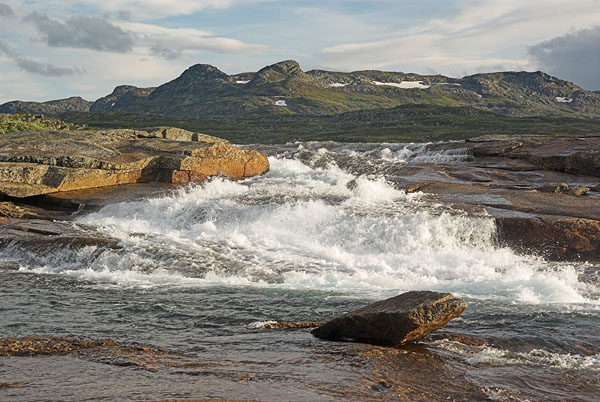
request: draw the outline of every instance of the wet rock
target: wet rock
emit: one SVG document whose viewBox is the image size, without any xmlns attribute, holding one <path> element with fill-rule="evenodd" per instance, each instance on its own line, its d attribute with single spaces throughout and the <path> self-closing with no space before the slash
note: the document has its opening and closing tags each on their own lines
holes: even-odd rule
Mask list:
<svg viewBox="0 0 600 402">
<path fill-rule="evenodd" d="M 297 322 L 287 322 L 284 321 L 280 322 L 266 322 L 263 327 L 267 329 L 292 329 L 311 328 L 318 327 L 323 325 L 326 323 L 323 321 Z"/>
<path fill-rule="evenodd" d="M 19 204 L 8 201 L 0 201 L 0 217 L 9 218 L 17 218 L 40 219 L 53 219 L 63 217 L 64 214 L 60 212 L 29 205 Z"/>
<path fill-rule="evenodd" d="M 115 340 L 109 339 L 95 340 L 72 338 L 48 336 L 50 337 L 29 336 L 16 338 L 12 337 L 4 338 L 0 339 L 0 356 L 27 356 L 50 355 L 59 355 L 71 353 L 84 349 L 95 348 L 105 346 L 114 346 L 119 344 Z"/>
<path fill-rule="evenodd" d="M 320 338 L 330 340 L 350 340 L 368 343 L 386 345 L 399 345 L 419 339 L 436 330 L 445 327 L 451 319 L 460 316 L 467 306 L 463 300 L 454 298 L 451 294 L 426 291 L 411 291 L 392 298 L 377 302 L 334 319 L 315 329 L 311 333 Z"/>
<path fill-rule="evenodd" d="M 99 234 L 95 230 L 84 225 L 77 225 L 67 222 L 55 222 L 47 220 L 37 219 L 26 219 L 0 218 L 0 248 L 9 247 L 16 247 L 40 253 L 61 248 L 77 248 L 89 246 L 96 246 L 100 249 L 110 248 L 114 249 L 119 248 L 118 240 L 110 237 Z"/>
<path fill-rule="evenodd" d="M 133 183 L 202 181 L 209 176 L 220 175 L 233 178 L 241 178 L 263 173 L 269 169 L 269 163 L 266 156 L 255 151 L 243 149 L 227 144 L 222 140 L 207 136 L 201 137 L 197 134 L 177 129 L 161 128 L 154 131 L 116 130 L 78 131 L 31 131 L 5 134 L 0 139 L 0 195 L 23 198 L 42 194 Z"/>
<path fill-rule="evenodd" d="M 539 254 L 557 260 L 570 260 L 577 259 L 595 262 L 599 260 L 600 250 L 600 222 L 596 220 L 566 217 L 546 216 L 539 216 L 530 218 L 516 217 L 500 217 L 496 219 L 499 245 L 508 246 L 520 252 Z"/>
<path fill-rule="evenodd" d="M 561 171 L 576 174 L 584 174 L 600 176 L 600 135 L 589 135 L 581 136 L 575 135 L 558 137 L 535 135 L 527 136 L 483 136 L 470 139 L 466 142 L 471 144 L 474 157 L 491 156 L 499 156 L 516 159 L 526 160 L 544 169 Z"/>
<path fill-rule="evenodd" d="M 577 185 L 569 185 L 565 183 L 560 183 L 558 184 L 550 184 L 536 189 L 537 191 L 544 192 L 548 192 L 566 194 L 574 196 L 582 196 L 589 192 L 590 188 L 585 186 Z"/>
</svg>

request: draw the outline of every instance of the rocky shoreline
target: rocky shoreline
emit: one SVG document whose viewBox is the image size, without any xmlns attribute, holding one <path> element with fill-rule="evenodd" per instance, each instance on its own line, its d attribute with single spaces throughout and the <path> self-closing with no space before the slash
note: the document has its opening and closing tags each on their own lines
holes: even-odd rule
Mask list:
<svg viewBox="0 0 600 402">
<path fill-rule="evenodd" d="M 421 191 L 441 202 L 450 204 L 473 215 L 485 214 L 494 218 L 496 222 L 498 243 L 523 253 L 539 255 L 550 260 L 600 262 L 600 135 L 551 137 L 530 135 L 532 136 L 484 136 L 465 141 L 432 144 L 427 147 L 430 152 L 443 152 L 456 155 L 464 155 L 464 163 L 425 163 L 409 165 L 405 170 L 393 172 L 392 179 L 397 186 L 409 192 Z"/>
<path fill-rule="evenodd" d="M 81 233 L 73 233 L 73 226 L 50 222 L 54 220 L 68 220 L 77 212 L 94 210 L 110 203 L 132 200 L 163 193 L 182 183 L 200 182 L 215 174 L 237 179 L 263 173 L 269 169 L 268 157 L 258 152 L 234 147 L 220 139 L 179 129 L 161 127 L 147 130 L 38 131 L 4 134 L 0 138 L 0 229 L 4 245 L 11 241 L 26 242 L 68 241 L 74 244 L 81 241 Z M 475 216 L 491 216 L 496 220 L 498 244 L 523 253 L 536 254 L 550 260 L 600 262 L 600 135 L 548 137 L 549 136 L 483 136 L 463 142 L 434 143 L 427 146 L 429 152 L 465 156 L 462 163 L 412 163 L 383 174 L 398 187 L 409 192 L 422 192 L 434 199 Z M 96 236 L 85 237 L 89 243 Z M 103 244 L 108 240 L 103 238 L 97 240 Z"/>
<path fill-rule="evenodd" d="M 0 244 L 5 247 L 13 242 L 23 246 L 33 245 L 37 248 L 58 243 L 71 246 L 99 245 L 116 247 L 116 241 L 99 235 L 83 227 L 54 221 L 69 221 L 76 212 L 92 210 L 106 204 L 158 194 L 179 184 L 191 182 L 200 183 L 213 175 L 237 179 L 265 173 L 270 167 L 266 156 L 258 152 L 229 145 L 226 140 L 175 128 L 161 127 L 146 130 L 88 130 L 26 131 L 0 134 Z"/>
</svg>

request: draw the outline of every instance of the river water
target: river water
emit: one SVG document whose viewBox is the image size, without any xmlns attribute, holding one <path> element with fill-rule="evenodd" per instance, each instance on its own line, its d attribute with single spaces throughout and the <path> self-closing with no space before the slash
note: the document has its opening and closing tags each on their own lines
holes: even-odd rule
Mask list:
<svg viewBox="0 0 600 402">
<path fill-rule="evenodd" d="M 397 168 L 424 162 L 462 163 L 469 156 L 461 151 L 429 152 L 420 144 L 345 144 L 316 142 L 253 146 L 270 156 L 271 170 L 265 175 L 235 182 L 219 178 L 179 189 L 151 199 L 115 204 L 76 218 L 76 224 L 92 225 L 99 233 L 120 239 L 120 248 L 46 249 L 41 253 L 13 246 L 0 250 L 0 263 L 18 267 L 17 271 L 0 271 L 0 336 L 48 335 L 115 339 L 124 344 L 139 344 L 170 351 L 180 363 L 131 366 L 115 360 L 66 355 L 28 358 L 0 357 L 0 383 L 19 384 L 0 389 L 0 400 L 163 400 L 177 398 L 219 398 L 265 400 L 480 400 L 593 401 L 600 395 L 600 286 L 596 268 L 586 263 L 550 263 L 539 257 L 518 255 L 496 245 L 494 220 L 486 216 L 474 217 L 435 202 L 420 193 L 407 194 L 395 188 L 391 180 Z M 470 303 L 466 311 L 443 331 L 460 335 L 444 339 L 432 337 L 417 345 L 399 349 L 319 341 L 306 330 L 264 330 L 263 322 L 322 320 L 409 290 L 448 291 Z"/>
</svg>

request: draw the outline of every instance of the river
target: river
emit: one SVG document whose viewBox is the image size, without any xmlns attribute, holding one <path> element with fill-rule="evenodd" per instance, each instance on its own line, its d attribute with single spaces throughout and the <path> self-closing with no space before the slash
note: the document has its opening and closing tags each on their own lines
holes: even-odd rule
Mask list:
<svg viewBox="0 0 600 402">
<path fill-rule="evenodd" d="M 0 383 L 19 383 L 14 387 L 0 388 L 0 400 L 162 400 L 178 398 L 220 398 L 262 400 L 478 400 L 593 401 L 600 395 L 600 283 L 591 264 L 549 262 L 540 257 L 519 255 L 496 244 L 494 220 L 484 215 L 472 216 L 431 200 L 425 194 L 400 191 L 392 183 L 395 169 L 419 162 L 462 163 L 468 155 L 456 151 L 429 152 L 420 144 L 349 144 L 312 142 L 253 146 L 268 155 L 272 167 L 267 174 L 235 182 L 218 178 L 199 185 L 190 185 L 154 198 L 115 204 L 75 218 L 75 224 L 91 225 L 100 233 L 119 239 L 121 248 L 88 247 L 75 249 L 61 247 L 41 253 L 9 246 L 0 251 L 0 263 L 18 265 L 18 271 L 0 271 L 0 336 L 48 335 L 115 339 L 124 344 L 139 344 L 170 351 L 187 364 L 127 365 L 115 359 L 68 356 L 18 358 L 0 357 Z M 417 345 L 399 349 L 320 341 L 305 330 L 266 330 L 263 322 L 323 320 L 411 289 L 451 292 L 469 303 L 466 312 L 442 331 L 459 336 L 427 339 Z"/>
</svg>

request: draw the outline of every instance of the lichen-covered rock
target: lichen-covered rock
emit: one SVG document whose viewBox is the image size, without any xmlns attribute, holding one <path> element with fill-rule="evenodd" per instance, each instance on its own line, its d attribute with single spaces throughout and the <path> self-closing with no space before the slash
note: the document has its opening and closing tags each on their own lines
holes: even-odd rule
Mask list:
<svg viewBox="0 0 600 402">
<path fill-rule="evenodd" d="M 202 181 L 209 176 L 220 175 L 232 178 L 241 178 L 264 173 L 269 169 L 269 162 L 266 156 L 258 152 L 229 145 L 224 140 L 178 129 L 161 128 L 141 131 L 129 130 L 65 131 L 30 131 L 6 134 L 0 137 L 0 195 L 15 197 L 26 197 L 49 193 L 134 183 Z"/>
<path fill-rule="evenodd" d="M 367 343 L 387 345 L 399 345 L 419 339 L 436 330 L 445 327 L 451 319 L 460 316 L 467 306 L 463 300 L 455 298 L 450 294 L 427 291 L 411 291 L 401 295 L 371 304 L 353 312 L 348 313 L 330 321 L 312 331 L 314 335 L 320 338 L 331 340 L 351 340 Z"/>
</svg>

